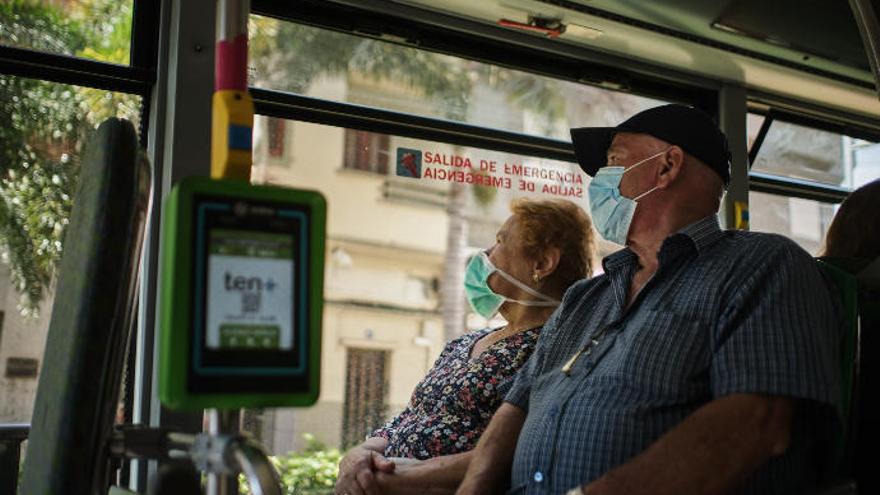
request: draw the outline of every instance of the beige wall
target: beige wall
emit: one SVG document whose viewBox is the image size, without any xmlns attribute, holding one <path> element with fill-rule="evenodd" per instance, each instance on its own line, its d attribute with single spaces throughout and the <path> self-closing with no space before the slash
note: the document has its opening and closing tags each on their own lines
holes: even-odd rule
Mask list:
<svg viewBox="0 0 880 495">
<path fill-rule="evenodd" d="M 52 304 L 51 296 L 41 305 L 40 316 L 35 318 L 22 316 L 17 308 L 19 297 L 10 281 L 6 266 L 0 265 L 0 309 L 4 314 L 0 339 L 0 423 L 23 422 L 30 422 L 38 381 L 38 377 L 20 378 L 6 378 L 7 358 L 14 357 L 36 359 L 41 367 Z"/>
<path fill-rule="evenodd" d="M 405 205 L 383 197 L 383 183 L 394 178 L 362 171 L 343 169 L 344 141 L 345 129 L 313 124 L 288 122 L 287 131 L 293 135 L 286 140 L 290 145 L 284 161 L 261 158 L 260 150 L 265 144 L 257 142 L 254 177 L 257 182 L 317 190 L 325 195 L 328 205 L 328 237 L 341 238 L 441 253 L 444 248 L 447 222 L 444 210 L 435 206 L 412 204 Z M 391 149 L 406 145 L 406 139 L 393 139 Z M 265 125 L 265 119 L 258 119 L 258 126 Z"/>
</svg>

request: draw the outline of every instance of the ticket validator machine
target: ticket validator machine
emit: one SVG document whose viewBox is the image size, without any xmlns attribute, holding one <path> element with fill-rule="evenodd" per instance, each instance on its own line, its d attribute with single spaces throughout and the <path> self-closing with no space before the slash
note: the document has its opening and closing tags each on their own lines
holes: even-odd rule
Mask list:
<svg viewBox="0 0 880 495">
<path fill-rule="evenodd" d="M 224 493 L 239 471 L 247 475 L 252 493 L 280 493 L 278 477 L 259 445 L 240 433 L 231 418 L 242 407 L 310 406 L 317 400 L 319 388 L 320 349 L 326 207 L 324 199 L 318 192 L 252 185 L 244 181 L 191 177 L 177 184 L 166 201 L 163 234 L 159 376 L 159 399 L 168 408 L 180 410 L 209 410 L 209 431 L 178 445 L 181 455 L 190 458 L 198 470 L 208 473 L 208 493 Z"/>
<path fill-rule="evenodd" d="M 163 285 L 161 292 L 162 322 L 159 376 L 160 401 L 169 408 L 186 409 L 300 406 L 311 405 L 318 399 L 319 363 L 324 248 L 325 204 L 320 193 L 201 178 L 188 178 L 175 187 L 167 203 L 164 228 Z"/>
</svg>

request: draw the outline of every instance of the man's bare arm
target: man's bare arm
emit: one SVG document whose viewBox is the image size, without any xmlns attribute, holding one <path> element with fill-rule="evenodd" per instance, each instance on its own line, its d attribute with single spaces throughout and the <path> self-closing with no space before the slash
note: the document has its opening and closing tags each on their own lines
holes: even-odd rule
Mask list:
<svg viewBox="0 0 880 495">
<path fill-rule="evenodd" d="M 789 445 L 794 400 L 787 398 L 745 394 L 736 394 L 715 400 L 702 407 L 632 460 L 610 471 L 583 489 L 583 493 L 590 495 L 634 494 L 649 494 L 657 495 L 686 493 L 721 494 L 729 492 L 742 484 L 754 471 L 771 458 L 782 454 Z"/>
<path fill-rule="evenodd" d="M 518 438 L 526 417 L 526 412 L 519 408 L 508 403 L 503 403 L 501 407 L 497 410 L 474 450 L 464 480 L 456 493 L 460 495 L 494 493 L 500 490 L 508 484 L 512 462 Z"/>
</svg>

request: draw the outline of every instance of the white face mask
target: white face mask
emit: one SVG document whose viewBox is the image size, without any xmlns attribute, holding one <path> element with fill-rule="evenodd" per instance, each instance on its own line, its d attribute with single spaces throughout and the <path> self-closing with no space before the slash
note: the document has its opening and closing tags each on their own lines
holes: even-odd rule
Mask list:
<svg viewBox="0 0 880 495">
<path fill-rule="evenodd" d="M 621 166 L 607 166 L 600 169 L 593 178 L 588 188 L 590 210 L 594 224 L 602 237 L 611 242 L 624 245 L 638 201 L 656 190 L 656 186 L 632 199 L 622 196 L 619 186 L 624 174 L 649 161 L 665 153 L 668 149 L 643 159 L 626 169 Z"/>
</svg>

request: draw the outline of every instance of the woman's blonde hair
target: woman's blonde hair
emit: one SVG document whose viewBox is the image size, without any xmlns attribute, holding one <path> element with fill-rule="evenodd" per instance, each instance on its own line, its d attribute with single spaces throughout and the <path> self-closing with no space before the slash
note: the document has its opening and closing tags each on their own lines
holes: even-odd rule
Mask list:
<svg viewBox="0 0 880 495">
<path fill-rule="evenodd" d="M 534 259 L 547 248 L 554 247 L 560 250 L 559 265 L 547 281 L 563 291 L 578 280 L 586 278 L 592 274 L 596 247 L 591 220 L 584 210 L 571 201 L 561 199 L 539 200 L 521 198 L 511 202 L 511 211 L 518 218 L 525 255 Z"/>
<path fill-rule="evenodd" d="M 880 255 L 880 179 L 871 182 L 853 191 L 843 202 L 835 216 L 827 232 L 823 256 L 859 258 L 872 259 Z"/>
</svg>

